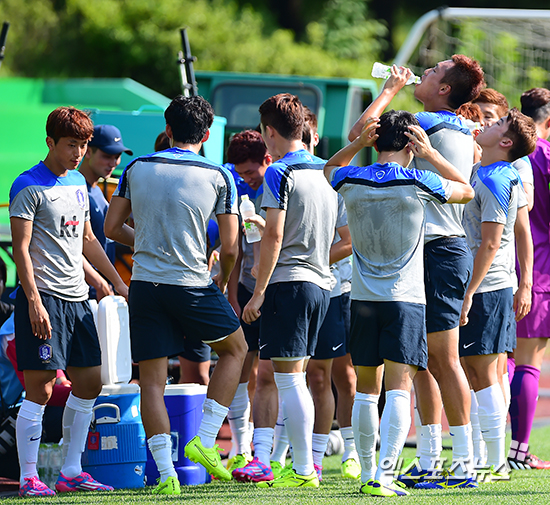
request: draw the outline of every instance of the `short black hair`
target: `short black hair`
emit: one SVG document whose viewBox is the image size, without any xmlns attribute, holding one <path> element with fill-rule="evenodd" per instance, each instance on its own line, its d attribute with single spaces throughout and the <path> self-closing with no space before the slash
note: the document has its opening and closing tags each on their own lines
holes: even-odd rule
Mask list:
<svg viewBox="0 0 550 505">
<path fill-rule="evenodd" d="M 164 114 L 166 122 L 171 128 L 174 141 L 194 145 L 199 144 L 208 130 L 212 125 L 214 117 L 214 112 L 212 107 L 202 96 L 185 97 L 182 95 L 178 95 L 172 101 L 166 110 Z"/>
<path fill-rule="evenodd" d="M 419 126 L 419 122 L 414 115 L 406 111 L 395 111 L 393 109 L 383 114 L 380 118 L 380 125 L 376 131 L 379 136 L 376 142 L 376 146 L 379 152 L 388 151 L 397 152 L 402 150 L 408 143 L 409 139 L 404 132 L 410 132 L 409 125 L 415 125 Z"/>
</svg>

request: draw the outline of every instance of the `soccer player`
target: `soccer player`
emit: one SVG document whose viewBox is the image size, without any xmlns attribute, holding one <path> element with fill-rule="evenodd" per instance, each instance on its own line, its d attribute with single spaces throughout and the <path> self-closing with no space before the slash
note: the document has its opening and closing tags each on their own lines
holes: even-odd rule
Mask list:
<svg viewBox="0 0 550 505">
<path fill-rule="evenodd" d="M 425 208 L 430 201 L 436 204 L 466 202 L 473 198 L 473 191 L 461 173 L 447 162 L 430 144 L 428 138 L 413 115 L 407 112 L 391 110 L 378 118 L 366 118 L 364 130 L 352 143 L 341 150 L 327 162 L 325 173 L 334 188 L 345 198 L 353 247 L 353 263 L 350 349 L 357 376 L 357 392 L 353 408 L 352 425 L 361 462 L 361 493 L 374 496 L 403 496 L 409 493 L 393 485 L 393 471 L 410 427 L 410 391 L 416 371 L 427 367 L 427 353 L 422 249 L 424 230 Z M 378 163 L 367 167 L 347 166 L 360 149 L 374 144 L 379 154 Z M 429 171 L 406 169 L 414 155 L 426 159 L 444 175 L 458 182 L 451 182 Z M 380 423 L 377 406 L 385 373 L 386 401 Z M 375 461 L 376 440 L 379 424 L 381 442 L 378 468 Z"/>
<path fill-rule="evenodd" d="M 245 130 L 234 135 L 229 144 L 227 154 L 227 161 L 234 165 L 234 173 L 239 197 L 246 193 L 259 209 L 263 191 L 263 183 L 265 172 L 273 161 L 259 132 L 251 130 Z M 228 465 L 229 472 L 241 468 L 251 461 L 250 434 L 249 420 L 250 416 L 250 401 L 248 393 L 249 380 L 259 348 L 260 319 L 250 324 L 242 324 L 243 329 L 248 348 L 247 356 L 244 363 L 238 388 L 230 408 L 228 416 L 236 453 Z M 259 243 L 249 244 L 244 236 L 241 236 L 241 253 L 230 279 L 228 287 L 229 300 L 239 316 L 254 292 L 255 279 L 251 272 L 255 262 L 254 256 L 259 254 Z M 264 410 L 263 400 L 269 401 L 272 396 L 277 394 L 270 362 L 264 360 L 262 368 L 269 367 L 267 371 L 262 373 L 256 389 L 261 407 L 254 413 L 260 420 Z M 257 447 L 256 452 L 262 448 Z"/>
<path fill-rule="evenodd" d="M 354 396 L 356 379 L 349 353 L 349 290 L 351 286 L 351 240 L 343 198 L 338 194 L 338 213 L 334 240 L 330 250 L 330 263 L 334 286 L 331 290 L 329 308 L 319 332 L 318 341 L 314 355 L 307 365 L 307 378 L 315 408 L 315 417 L 312 442 L 314 465 L 320 480 L 322 479 L 322 463 L 326 450 L 334 416 L 335 402 L 332 390 L 332 380 L 337 388 L 339 409 L 338 410 L 340 426 L 345 445 L 341 470 L 343 476 L 349 478 L 358 478 L 360 474 L 360 467 L 351 425 L 351 415 Z M 309 108 L 305 107 L 305 120 L 302 140 L 306 148 L 312 155 L 319 140 L 317 129 L 317 117 Z"/>
<path fill-rule="evenodd" d="M 231 480 L 231 475 L 222 465 L 215 441 L 236 390 L 246 350 L 246 344 L 236 315 L 223 295 L 238 252 L 238 225 L 235 188 L 232 176 L 227 170 L 198 155 L 201 146 L 207 140 L 214 115 L 211 105 L 201 97 L 184 97 L 180 95 L 173 99 L 165 112 L 166 132 L 172 141 L 172 148 L 136 159 L 126 167 L 112 199 L 105 223 L 105 233 L 110 238 L 135 248 L 129 303 L 133 361 L 139 363 L 143 422 L 150 449 L 160 474 L 160 482 L 153 492 L 159 494 L 180 494 L 180 487 L 173 464 L 169 420 L 164 401 L 167 364 L 167 356 L 179 354 L 183 349 L 183 331 L 186 339 L 201 340 L 211 346 L 219 358 L 209 384 L 198 434 L 186 445 L 185 454 L 190 460 L 203 464 L 209 473 L 222 480 Z M 212 212 L 216 214 L 220 232 L 220 272 L 213 280 L 207 267 L 206 248 L 206 228 Z M 136 229 L 129 227 L 124 223 L 132 211 Z"/>
<path fill-rule="evenodd" d="M 426 209 L 424 257 L 425 284 L 427 301 L 426 310 L 429 361 L 428 370 L 420 372 L 415 376 L 416 405 L 422 422 L 420 472 L 416 467 L 404 475 L 403 482 L 410 486 L 420 481 L 428 474 L 434 460 L 438 458 L 441 450 L 441 398 L 444 405 L 452 436 L 454 476 L 444 477 L 438 483 L 433 480 L 429 483 L 441 487 L 472 487 L 477 485 L 467 475 L 473 468 L 473 451 L 470 418 L 471 397 L 467 379 L 460 363 L 458 349 L 460 313 L 464 294 L 472 270 L 472 254 L 466 242 L 462 221 L 463 205 L 438 205 L 430 202 Z M 472 168 L 473 152 L 473 138 L 468 128 L 454 113 L 457 108 L 475 98 L 484 84 L 483 71 L 477 62 L 463 55 L 454 55 L 451 59 L 440 62 L 432 68 L 426 69 L 414 92 L 414 97 L 423 104 L 424 111 L 415 115 L 428 135 L 431 144 L 469 181 Z M 360 132 L 368 116 L 378 116 L 403 86 L 410 75 L 410 70 L 393 66 L 392 73 L 380 95 L 363 114 L 351 130 L 349 138 L 353 140 Z M 438 172 L 426 159 L 414 159 L 414 168 Z"/>
<path fill-rule="evenodd" d="M 474 255 L 474 266 L 471 280 L 466 292 L 461 314 L 460 349 L 468 376 L 476 395 L 480 427 L 487 447 L 487 464 L 497 475 L 506 474 L 504 444 L 507 409 L 499 382 L 497 362 L 498 354 L 506 351 L 510 341 L 515 341 L 514 309 L 516 320 L 520 320 L 529 312 L 531 304 L 532 269 L 532 243 L 529 229 L 527 203 L 518 173 L 511 165 L 511 161 L 531 153 L 535 148 L 537 135 L 534 121 L 513 108 L 509 114 L 478 135 L 477 140 L 483 150 L 480 165 L 475 167 L 471 183 L 475 190 L 475 198 L 465 206 L 463 221 L 469 245 Z M 521 272 L 520 288 L 514 293 L 517 283 L 514 258 L 514 232 L 516 233 Z"/>
<path fill-rule="evenodd" d="M 104 221 L 109 204 L 98 184 L 99 179 L 106 179 L 110 177 L 115 169 L 120 163 L 123 152 L 132 156 L 133 152 L 123 144 L 122 137 L 119 129 L 112 125 L 95 125 L 93 136 L 88 145 L 88 149 L 79 168 L 79 172 L 85 177 L 90 205 L 90 223 L 94 234 L 104 249 L 111 262 L 115 264 L 115 243 L 104 236 Z M 110 287 L 85 260 L 84 265 L 87 283 L 93 287 L 90 291 L 90 298 L 99 299 L 112 293 Z"/>
<path fill-rule="evenodd" d="M 550 224 L 550 193 L 549 189 L 550 175 L 550 144 L 547 140 L 550 135 L 550 90 L 543 88 L 534 88 L 522 94 L 521 101 L 521 111 L 533 119 L 536 125 L 538 138 L 535 151 L 529 157 L 533 168 L 534 182 L 534 204 L 529 216 L 534 248 L 533 291 L 532 311 L 517 324 L 517 346 L 514 352 L 516 366 L 511 385 L 512 400 L 510 410 L 512 425 L 512 440 L 508 460 L 512 468 L 523 469 L 533 468 L 546 469 L 550 468 L 550 462 L 541 460 L 529 451 L 529 438 L 537 402 L 540 373 L 543 357 L 550 334 L 550 325 L 547 308 L 550 297 L 550 283 L 548 279 L 550 268 L 550 248 L 548 240 L 548 231 Z"/>
<path fill-rule="evenodd" d="M 83 111 L 69 107 L 60 107 L 48 115 L 46 126 L 48 153 L 45 160 L 19 176 L 10 189 L 10 219 L 14 259 L 21 285 L 16 293 L 15 332 L 18 367 L 23 370 L 27 394 L 19 412 L 16 425 L 17 443 L 20 465 L 20 496 L 50 496 L 56 494 L 39 480 L 36 466 L 45 406 L 51 396 L 57 369 L 67 370 L 72 382 L 72 391 L 67 400 L 63 416 L 63 465 L 55 487 L 58 492 L 113 489 L 94 480 L 89 474 L 82 472 L 81 461 L 95 400 L 101 389 L 101 353 L 97 334 L 88 300 L 88 287 L 85 282 L 82 261 L 83 253 L 112 283 L 118 293 L 127 297 L 128 290 L 93 233 L 89 221 L 89 206 L 85 179 L 76 169 L 84 156 L 93 133 L 93 123 Z"/>
<path fill-rule="evenodd" d="M 302 138 L 304 119 L 303 106 L 297 97 L 289 94 L 279 94 L 268 99 L 260 107 L 262 136 L 272 156 L 281 156 L 265 173 L 262 206 L 266 211 L 266 224 L 260 248 L 259 266 L 254 292 L 243 312 L 243 320 L 250 323 L 262 315 L 260 330 L 260 357 L 271 359 L 275 373 L 275 380 L 282 402 L 289 441 L 293 449 L 293 468 L 274 479 L 258 482 L 258 487 L 319 487 L 319 481 L 313 465 L 312 452 L 313 406 L 303 373 L 316 344 L 318 331 L 328 308 L 330 284 L 329 253 L 336 222 L 337 200 L 322 174 L 324 162 L 303 149 Z M 260 474 L 268 467 L 270 461 L 256 461 Z M 276 415 L 269 420 L 268 427 L 272 429 L 276 421 Z"/>
</svg>

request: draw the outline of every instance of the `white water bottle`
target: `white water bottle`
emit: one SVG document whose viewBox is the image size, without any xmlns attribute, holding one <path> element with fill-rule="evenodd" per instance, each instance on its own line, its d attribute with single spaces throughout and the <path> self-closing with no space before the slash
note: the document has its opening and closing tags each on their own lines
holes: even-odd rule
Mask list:
<svg viewBox="0 0 550 505">
<path fill-rule="evenodd" d="M 245 223 L 245 219 L 256 215 L 254 203 L 250 200 L 248 195 L 242 195 L 241 199 L 241 203 L 239 208 L 242 219 L 244 224 L 245 232 L 246 239 L 248 243 L 253 243 L 261 240 L 261 236 L 259 231 L 257 227 L 254 223 L 246 222 Z"/>
<path fill-rule="evenodd" d="M 384 65 L 378 62 L 374 62 L 371 75 L 376 78 L 387 79 L 391 76 L 391 66 Z M 406 83 L 406 85 L 413 84 L 420 84 L 421 78 L 413 74 Z"/>
</svg>

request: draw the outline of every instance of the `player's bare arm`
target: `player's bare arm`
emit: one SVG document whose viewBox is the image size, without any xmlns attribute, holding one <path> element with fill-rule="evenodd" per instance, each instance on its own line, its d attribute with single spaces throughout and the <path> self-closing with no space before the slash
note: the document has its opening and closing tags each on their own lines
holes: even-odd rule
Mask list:
<svg viewBox="0 0 550 505">
<path fill-rule="evenodd" d="M 406 84 L 412 73 L 410 69 L 393 65 L 391 69 L 391 75 L 386 81 L 382 90 L 379 95 L 367 108 L 351 129 L 347 139 L 351 142 L 360 135 L 364 125 L 368 122 L 368 118 L 374 116 L 379 117 L 391 102 L 395 96 Z"/>
<path fill-rule="evenodd" d="M 239 225 L 237 215 L 231 214 L 221 214 L 217 216 L 221 244 L 219 261 L 220 267 L 220 273 L 215 276 L 213 280 L 223 293 L 225 292 L 231 273 L 234 267 L 239 254 L 239 246 L 238 242 L 239 236 Z"/>
<path fill-rule="evenodd" d="M 125 223 L 131 213 L 131 201 L 125 198 L 117 196 L 113 196 L 110 203 L 105 219 L 104 226 L 105 235 L 112 240 L 131 247 L 134 247 L 134 229 Z"/>
<path fill-rule="evenodd" d="M 44 307 L 34 279 L 34 271 L 29 251 L 29 247 L 32 235 L 33 222 L 28 220 L 16 217 L 11 217 L 10 221 L 12 237 L 12 241 L 13 255 L 21 285 L 29 303 L 29 315 L 30 321 L 34 335 L 41 339 L 45 340 L 51 338 L 51 325 L 48 313 Z"/>
<path fill-rule="evenodd" d="M 261 314 L 260 309 L 263 303 L 265 296 L 265 291 L 267 287 L 278 260 L 282 244 L 286 217 L 286 211 L 281 209 L 267 208 L 266 225 L 260 247 L 260 253 L 259 264 L 255 289 L 252 297 L 243 310 L 243 321 L 249 324 L 259 318 Z"/>
</svg>

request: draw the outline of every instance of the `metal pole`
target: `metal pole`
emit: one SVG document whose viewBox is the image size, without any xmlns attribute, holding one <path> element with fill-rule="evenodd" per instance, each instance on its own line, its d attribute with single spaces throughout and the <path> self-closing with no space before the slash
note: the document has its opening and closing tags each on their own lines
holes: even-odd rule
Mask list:
<svg viewBox="0 0 550 505">
<path fill-rule="evenodd" d="M 0 34 L 0 67 L 2 63 L 2 62 L 4 58 L 5 46 L 7 35 L 10 24 L 9 22 L 5 21 L 3 23 L 2 30 Z"/>
<path fill-rule="evenodd" d="M 180 58 L 179 62 L 182 67 L 182 85 L 184 89 L 184 96 L 198 96 L 198 90 L 195 78 L 193 63 L 197 59 L 191 53 L 189 42 L 185 28 L 180 30 L 182 40 L 183 52 L 179 53 Z"/>
</svg>

